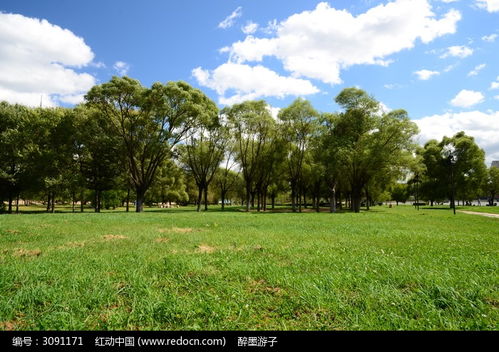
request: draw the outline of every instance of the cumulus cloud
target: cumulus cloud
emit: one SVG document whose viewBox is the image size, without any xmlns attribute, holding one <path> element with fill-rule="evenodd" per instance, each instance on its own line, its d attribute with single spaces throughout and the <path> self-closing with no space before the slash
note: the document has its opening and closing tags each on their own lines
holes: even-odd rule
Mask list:
<svg viewBox="0 0 499 352">
<path fill-rule="evenodd" d="M 41 103 L 45 106 L 54 106 L 61 102 L 80 102 L 83 94 L 94 85 L 96 81 L 94 77 L 87 73 L 76 72 L 77 70 L 91 64 L 94 57 L 94 54 L 89 46 L 85 44 L 84 40 L 67 29 L 62 28 L 47 21 L 16 14 L 0 13 L 0 67 L 8 68 L 0 70 L 0 100 L 6 100 L 13 103 L 19 103 L 31 106 L 37 106 Z"/>
<path fill-rule="evenodd" d="M 240 6 L 237 8 L 228 16 L 222 21 L 218 24 L 218 28 L 225 29 L 227 29 L 233 26 L 235 22 L 236 19 L 242 16 L 242 7 Z"/>
<path fill-rule="evenodd" d="M 469 77 L 478 75 L 480 71 L 484 69 L 486 66 L 486 64 L 480 64 L 476 66 L 475 67 L 472 71 L 469 72 L 467 76 Z"/>
<path fill-rule="evenodd" d="M 418 120 L 414 120 L 418 125 L 420 129 L 419 142 L 423 144 L 431 139 L 441 140 L 442 136 L 451 136 L 463 130 L 466 134 L 474 137 L 477 144 L 486 151 L 487 164 L 494 160 L 499 160 L 499 140 L 497 137 L 499 134 L 499 111 L 494 111 L 486 113 L 479 111 L 468 111 L 470 112 L 451 113 L 447 113 L 440 115 L 435 115 L 424 117 Z"/>
<path fill-rule="evenodd" d="M 432 77 L 441 73 L 437 71 L 426 70 L 428 69 L 421 69 L 423 70 L 416 71 L 413 73 L 417 75 L 419 80 L 428 80 Z"/>
<path fill-rule="evenodd" d="M 130 65 L 125 62 L 121 61 L 118 61 L 114 63 L 113 68 L 118 74 L 122 76 L 126 76 L 127 75 L 130 68 Z"/>
<path fill-rule="evenodd" d="M 442 58 L 453 57 L 464 58 L 469 56 L 473 54 L 473 49 L 470 48 L 466 46 L 451 46 L 446 49 L 444 53 L 439 57 Z"/>
<path fill-rule="evenodd" d="M 493 12 L 499 12 L 499 0 L 476 0 L 477 5 L 481 8 L 483 8 L 492 13 Z"/>
<path fill-rule="evenodd" d="M 202 69 L 201 67 L 196 68 L 191 72 L 200 85 L 213 89 L 219 94 L 219 104 L 229 105 L 247 100 L 250 100 L 267 97 L 274 97 L 283 98 L 289 95 L 299 96 L 313 94 L 320 91 L 312 83 L 307 80 L 291 77 L 280 76 L 275 72 L 265 67 L 258 65 L 253 67 L 248 65 L 228 62 L 211 71 Z M 230 96 L 226 97 L 227 92 Z"/>
<path fill-rule="evenodd" d="M 451 105 L 458 107 L 468 108 L 484 101 L 484 96 L 481 92 L 463 89 L 450 101 Z"/>
<path fill-rule="evenodd" d="M 231 60 L 238 63 L 252 62 L 261 62 L 265 56 L 273 56 L 282 61 L 285 69 L 295 75 L 320 80 L 326 83 L 334 84 L 341 83 L 340 73 L 341 69 L 358 64 L 387 65 L 392 61 L 387 57 L 402 50 L 413 48 L 417 40 L 427 43 L 438 37 L 456 31 L 456 25 L 462 16 L 455 10 L 449 11 L 439 20 L 432 11 L 430 3 L 426 0 L 397 0 L 379 5 L 356 17 L 345 10 L 337 10 L 325 2 L 319 3 L 315 9 L 295 14 L 278 24 L 274 38 L 257 38 L 249 35 L 242 41 L 236 42 L 226 49 L 230 54 Z"/>
</svg>

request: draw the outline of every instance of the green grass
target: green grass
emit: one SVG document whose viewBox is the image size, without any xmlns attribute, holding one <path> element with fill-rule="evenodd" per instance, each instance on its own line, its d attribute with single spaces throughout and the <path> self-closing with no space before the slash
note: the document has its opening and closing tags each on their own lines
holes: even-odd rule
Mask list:
<svg viewBox="0 0 499 352">
<path fill-rule="evenodd" d="M 150 330 L 201 329 L 206 330 L 269 329 L 332 330 L 375 329 L 472 329 L 498 329 L 499 283 L 498 274 L 499 220 L 441 210 L 417 210 L 403 206 L 391 208 L 375 207 L 369 212 L 333 214 L 325 213 L 245 213 L 236 211 L 196 213 L 189 209 L 147 211 L 141 214 L 120 212 L 0 215 L 0 329 L 47 329 L 94 330 L 145 329 Z"/>
</svg>

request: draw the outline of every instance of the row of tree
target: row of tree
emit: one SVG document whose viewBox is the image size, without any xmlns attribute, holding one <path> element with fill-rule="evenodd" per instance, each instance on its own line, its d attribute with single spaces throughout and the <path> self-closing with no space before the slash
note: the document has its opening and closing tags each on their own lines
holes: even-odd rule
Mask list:
<svg viewBox="0 0 499 352">
<path fill-rule="evenodd" d="M 407 195 L 407 185 L 430 201 L 474 198 L 487 187 L 497 187 L 494 171 L 486 172 L 483 151 L 464 133 L 439 141 L 430 141 L 421 149 L 412 140 L 418 131 L 405 110 L 383 112 L 375 99 L 356 87 L 344 89 L 335 99 L 343 111 L 335 113 L 318 113 L 307 100 L 299 99 L 280 111 L 277 118 L 272 117 L 269 106 L 263 101 L 249 101 L 220 109 L 204 93 L 183 82 L 155 83 L 149 89 L 129 77 L 113 77 L 109 82 L 93 87 L 85 97 L 85 103 L 72 108 L 31 108 L 0 102 L 0 201 L 9 213 L 20 198 L 44 200 L 48 211 L 54 211 L 56 200 L 79 204 L 82 212 L 85 203 L 91 203 L 97 213 L 104 206 L 128 205 L 132 199 L 137 212 L 142 212 L 145 203 L 196 203 L 199 212 L 202 205 L 207 209 L 210 197 L 219 199 L 223 207 L 229 199 L 240 199 L 247 209 L 266 210 L 270 200 L 272 208 L 278 195 L 282 195 L 291 202 L 293 211 L 301 211 L 308 203 L 318 210 L 326 202 L 332 212 L 344 204 L 359 212 L 362 202 L 368 207 L 378 200 L 398 199 L 397 194 Z M 409 180 L 406 186 L 399 180 Z"/>
</svg>

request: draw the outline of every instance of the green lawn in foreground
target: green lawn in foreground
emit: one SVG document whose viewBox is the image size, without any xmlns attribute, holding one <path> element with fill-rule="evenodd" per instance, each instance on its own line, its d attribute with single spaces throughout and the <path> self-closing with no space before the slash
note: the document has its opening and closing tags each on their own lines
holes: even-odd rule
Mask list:
<svg viewBox="0 0 499 352">
<path fill-rule="evenodd" d="M 411 207 L 374 207 L 370 212 L 333 214 L 325 213 L 245 213 L 236 211 L 197 213 L 189 209 L 147 211 L 141 214 L 119 212 L 0 215 L 0 329 L 114 329 L 222 329 L 481 329 L 498 329 L 499 282 L 498 275 L 499 219 L 463 214 L 452 215 L 452 211 L 423 209 L 418 212 Z"/>
</svg>

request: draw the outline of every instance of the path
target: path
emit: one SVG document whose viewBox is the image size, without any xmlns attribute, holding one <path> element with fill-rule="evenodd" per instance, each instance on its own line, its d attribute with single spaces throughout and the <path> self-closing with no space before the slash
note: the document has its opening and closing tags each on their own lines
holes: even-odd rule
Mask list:
<svg viewBox="0 0 499 352">
<path fill-rule="evenodd" d="M 479 215 L 488 217 L 499 218 L 499 214 L 485 213 L 481 212 L 467 211 L 462 210 L 458 210 L 458 212 L 469 214 L 475 215 Z"/>
</svg>

